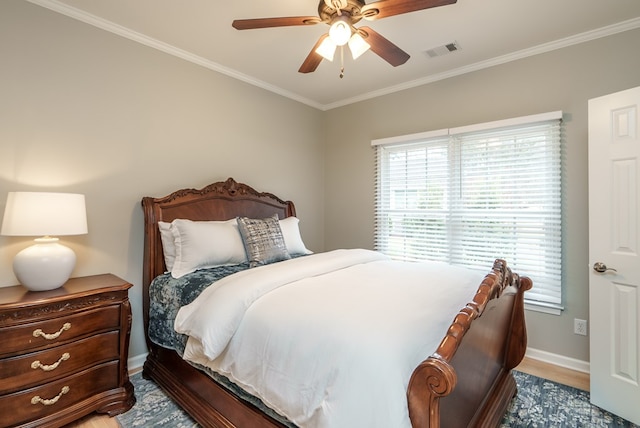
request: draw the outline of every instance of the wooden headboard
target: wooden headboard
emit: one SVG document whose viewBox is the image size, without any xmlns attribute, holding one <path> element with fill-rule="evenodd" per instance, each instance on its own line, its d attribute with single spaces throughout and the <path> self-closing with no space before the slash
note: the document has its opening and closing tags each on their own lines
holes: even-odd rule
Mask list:
<svg viewBox="0 0 640 428">
<path fill-rule="evenodd" d="M 145 333 L 148 326 L 149 294 L 148 289 L 151 281 L 166 270 L 160 234 L 158 226 L 159 221 L 170 222 L 175 219 L 188 219 L 196 221 L 216 221 L 232 219 L 238 216 L 244 216 L 252 218 L 264 218 L 277 214 L 280 219 L 296 215 L 294 203 L 290 201 L 285 201 L 270 193 L 259 192 L 249 186 L 236 182 L 233 178 L 229 178 L 225 181 L 213 183 L 201 189 L 181 189 L 161 198 L 143 197 L 142 202 L 144 217 L 143 299 Z"/>
</svg>

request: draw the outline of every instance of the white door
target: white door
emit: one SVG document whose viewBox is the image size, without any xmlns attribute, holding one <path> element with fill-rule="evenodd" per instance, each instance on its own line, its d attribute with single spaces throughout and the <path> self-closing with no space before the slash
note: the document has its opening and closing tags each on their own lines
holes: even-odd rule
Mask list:
<svg viewBox="0 0 640 428">
<path fill-rule="evenodd" d="M 591 331 L 590 336 L 591 402 L 596 405 L 636 424 L 640 424 L 640 165 L 640 87 L 589 100 L 589 253 L 590 273 L 589 286 Z"/>
</svg>

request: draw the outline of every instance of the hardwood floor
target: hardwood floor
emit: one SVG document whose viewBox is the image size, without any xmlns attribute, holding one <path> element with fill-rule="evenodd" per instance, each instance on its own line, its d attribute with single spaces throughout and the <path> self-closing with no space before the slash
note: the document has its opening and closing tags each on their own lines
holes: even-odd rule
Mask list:
<svg viewBox="0 0 640 428">
<path fill-rule="evenodd" d="M 106 415 L 90 414 L 84 418 L 72 423 L 65 426 L 65 428 L 120 428 L 120 425 L 115 418 L 110 417 Z"/>
<path fill-rule="evenodd" d="M 563 384 L 588 391 L 589 389 L 589 374 L 568 369 L 525 357 L 521 364 L 517 368 L 519 371 L 554 381 Z M 116 419 L 103 415 L 93 414 L 66 426 L 65 428 L 121 428 Z"/>
<path fill-rule="evenodd" d="M 590 378 L 588 373 L 576 371 L 525 357 L 521 364 L 516 369 L 522 372 L 526 373 L 557 382 L 569 386 L 587 391 L 590 389 Z"/>
</svg>

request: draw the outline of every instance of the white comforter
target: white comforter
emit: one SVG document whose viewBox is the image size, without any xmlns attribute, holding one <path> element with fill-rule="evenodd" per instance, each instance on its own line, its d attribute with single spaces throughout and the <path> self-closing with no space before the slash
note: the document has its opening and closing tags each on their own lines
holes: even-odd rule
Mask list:
<svg viewBox="0 0 640 428">
<path fill-rule="evenodd" d="M 192 303 L 180 309 L 175 324 L 176 331 L 190 336 L 184 355 L 185 359 L 206 366 L 225 375 L 300 427 L 343 427 L 392 428 L 410 426 L 406 398 L 408 382 L 415 367 L 435 350 L 456 313 L 470 300 L 482 279 L 483 274 L 439 263 L 408 263 L 393 261 L 378 253 L 366 250 L 336 250 L 251 269 L 227 277 L 210 286 Z"/>
</svg>

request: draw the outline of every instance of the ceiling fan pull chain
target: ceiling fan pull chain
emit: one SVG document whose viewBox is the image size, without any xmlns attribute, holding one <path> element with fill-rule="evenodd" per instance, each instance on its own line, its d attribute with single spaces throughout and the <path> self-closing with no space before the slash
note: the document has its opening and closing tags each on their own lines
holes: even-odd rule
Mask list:
<svg viewBox="0 0 640 428">
<path fill-rule="evenodd" d="M 340 46 L 341 65 L 341 68 L 339 77 L 342 79 L 344 76 L 344 46 Z"/>
</svg>

